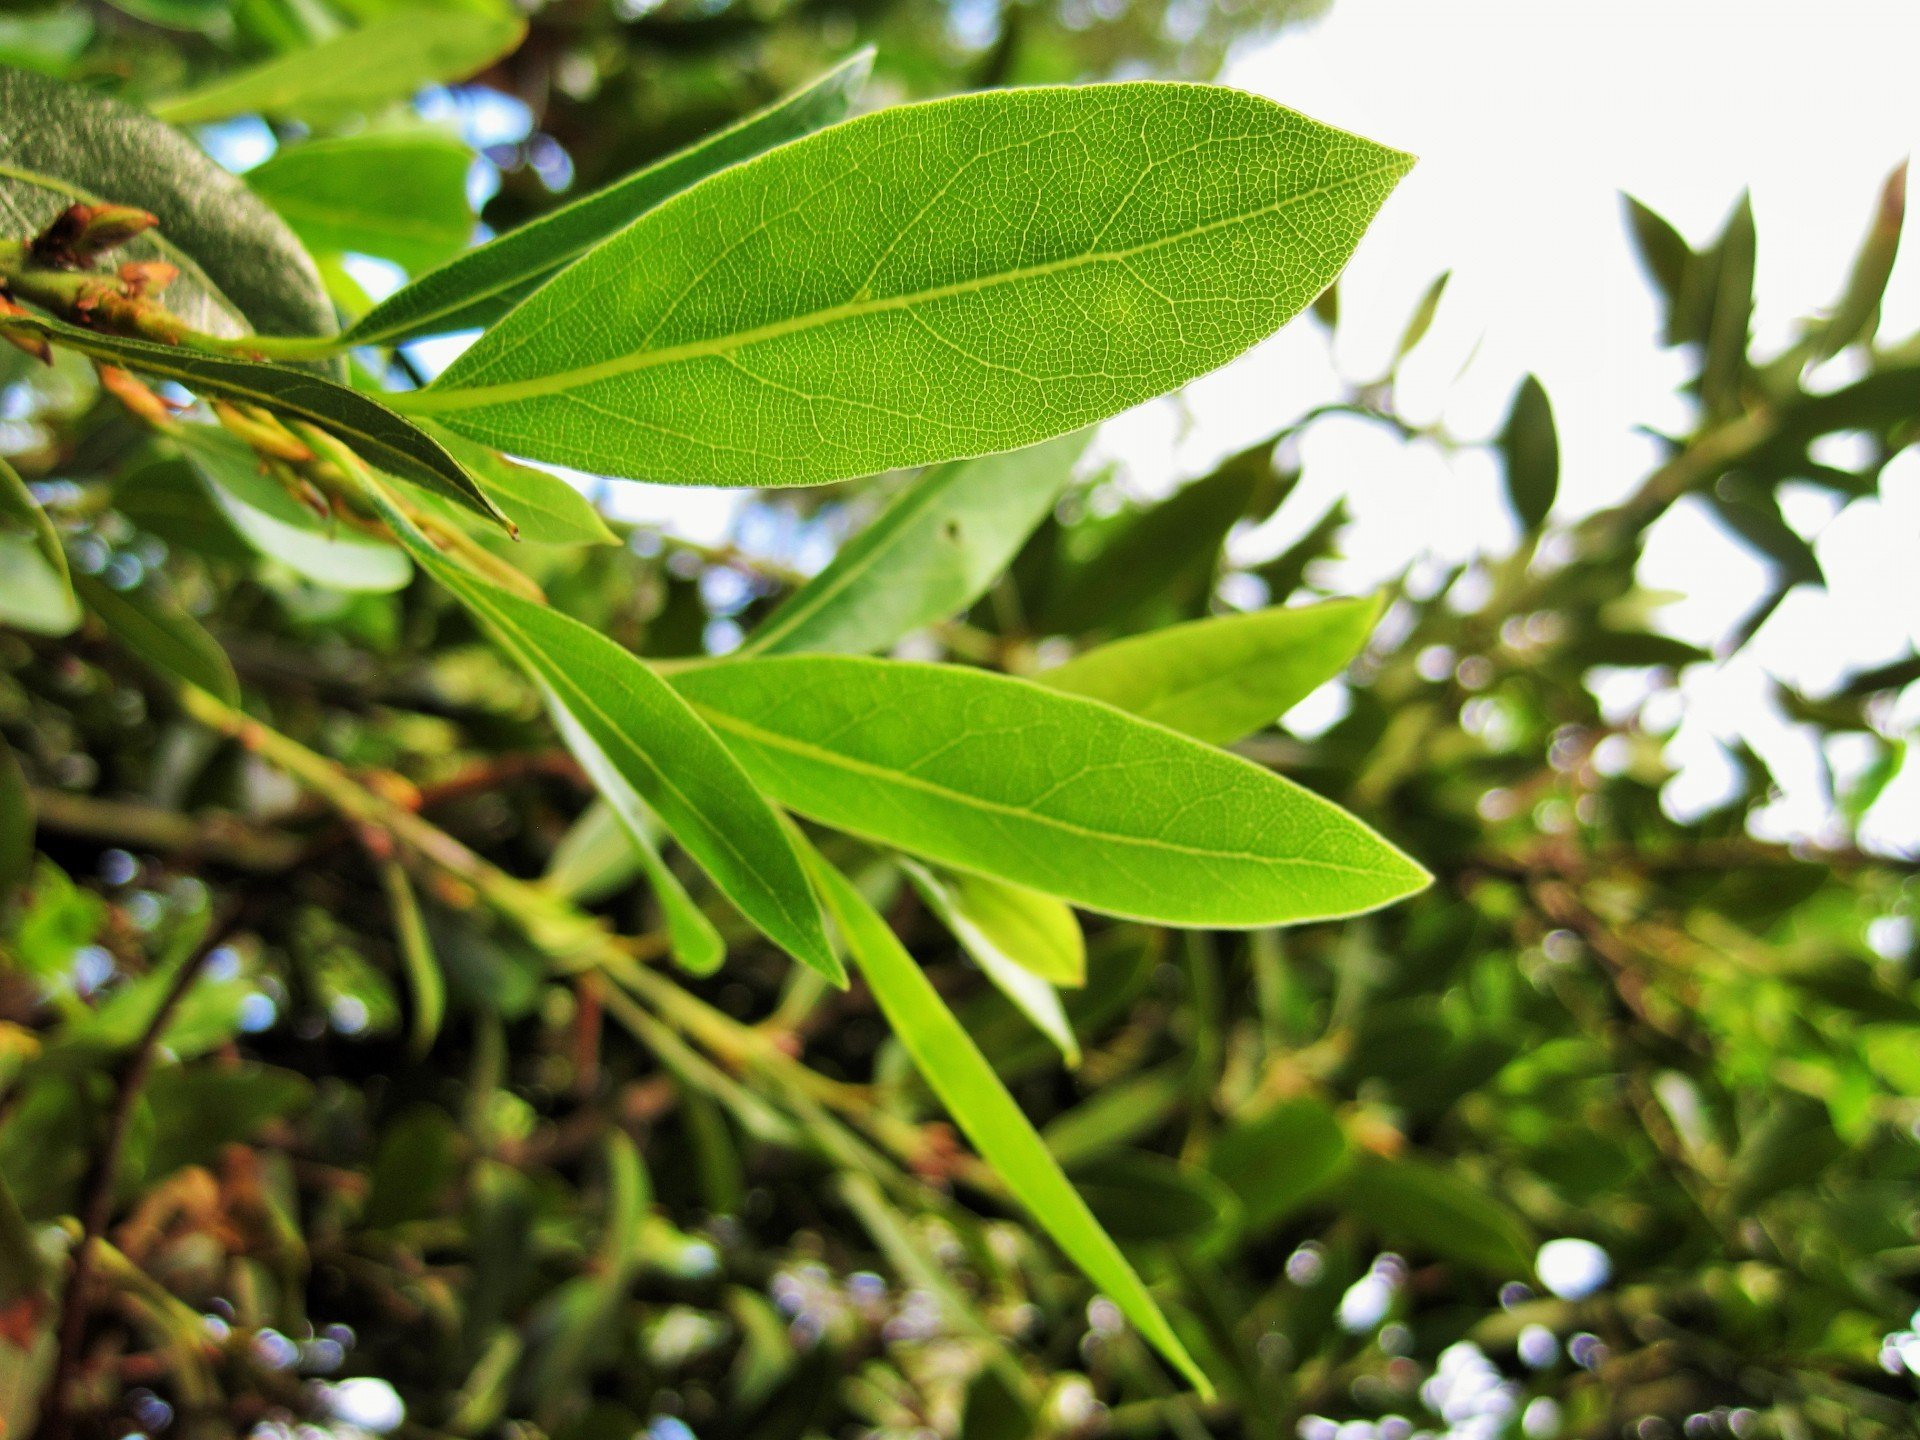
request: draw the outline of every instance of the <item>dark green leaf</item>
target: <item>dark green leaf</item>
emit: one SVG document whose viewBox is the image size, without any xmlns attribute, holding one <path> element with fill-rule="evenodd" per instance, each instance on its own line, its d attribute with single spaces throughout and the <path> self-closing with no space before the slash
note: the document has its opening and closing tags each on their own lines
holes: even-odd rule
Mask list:
<svg viewBox="0 0 1920 1440">
<path fill-rule="evenodd" d="M 1526 375 L 1515 394 L 1499 442 L 1505 470 L 1508 499 L 1524 533 L 1538 531 L 1543 526 L 1557 496 L 1560 468 L 1559 444 L 1552 408 L 1546 392 L 1535 376 Z"/>
<path fill-rule="evenodd" d="M 178 383 L 199 394 L 257 405 L 285 418 L 312 423 L 347 442 L 365 461 L 423 484 L 486 517 L 507 522 L 469 474 L 432 437 L 373 398 L 303 370 L 204 353 L 79 328 L 37 315 L 0 316 L 0 331 L 35 334 L 86 355 Z"/>
<path fill-rule="evenodd" d="M 356 344 L 391 344 L 421 336 L 491 324 L 555 273 L 668 199 L 713 174 L 843 118 L 871 71 L 872 50 L 862 50 L 817 80 L 736 125 L 605 188 L 495 238 L 396 292 L 352 327 L 351 338 Z"/>
<path fill-rule="evenodd" d="M 160 226 L 114 252 L 116 259 L 168 261 L 182 272 L 165 293 L 168 307 L 199 331 L 223 336 L 328 334 L 335 328 L 334 313 L 316 269 L 285 224 L 244 186 L 174 129 L 112 98 L 24 72 L 0 69 L 0 113 L 9 120 L 0 138 L 0 236 L 26 240 L 74 202 L 113 202 L 150 211 Z"/>
<path fill-rule="evenodd" d="M 78 574 L 73 578 L 81 601 L 133 655 L 169 681 L 187 681 L 233 706 L 239 702 L 239 686 L 231 664 L 218 642 L 186 612 L 160 596 L 150 585 L 127 591 L 118 590 L 91 575 Z"/>
</svg>

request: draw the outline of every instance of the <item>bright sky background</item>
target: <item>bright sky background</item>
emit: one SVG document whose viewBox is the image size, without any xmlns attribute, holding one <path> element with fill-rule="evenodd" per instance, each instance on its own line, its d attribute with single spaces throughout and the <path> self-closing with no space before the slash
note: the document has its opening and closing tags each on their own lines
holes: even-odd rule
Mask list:
<svg viewBox="0 0 1920 1440">
<path fill-rule="evenodd" d="M 1699 244 L 1714 235 L 1743 187 L 1752 189 L 1759 237 L 1756 328 L 1763 352 L 1785 344 L 1795 322 L 1837 297 L 1886 175 L 1920 140 L 1912 67 L 1920 51 L 1920 3 L 1889 0 L 1335 0 L 1327 16 L 1238 56 L 1222 79 L 1422 156 L 1370 232 L 1344 278 L 1338 344 L 1305 319 L 1223 371 L 1109 424 L 1094 447 L 1138 494 L 1159 493 L 1340 392 L 1341 380 L 1377 377 L 1419 296 L 1442 269 L 1454 274 L 1432 332 L 1401 370 L 1401 413 L 1470 441 L 1495 432 L 1518 378 L 1530 369 L 1546 383 L 1559 421 L 1563 468 L 1559 514 L 1572 517 L 1625 496 L 1656 462 L 1639 424 L 1683 434 L 1691 418 L 1675 391 L 1686 365 L 1657 347 L 1655 302 L 1625 239 L 1618 192 L 1633 192 Z M 1796 591 L 1732 661 L 1693 667 L 1652 723 L 1681 723 L 1668 757 L 1682 769 L 1664 796 L 1677 815 L 1699 815 L 1725 801 L 1735 773 L 1717 738 L 1742 737 L 1769 762 L 1787 792 L 1759 827 L 1773 838 L 1832 838 L 1827 766 L 1843 777 L 1864 765 L 1861 748 L 1837 740 L 1824 755 L 1772 705 L 1768 675 L 1820 695 L 1856 670 L 1904 657 L 1920 638 L 1920 452 L 1911 450 L 1886 471 L 1881 496 L 1844 511 L 1807 486 L 1785 497 L 1787 518 L 1813 540 L 1833 585 Z M 1344 496 L 1354 520 L 1342 537 L 1345 558 L 1315 578 L 1347 594 L 1510 546 L 1513 532 L 1490 456 L 1403 445 L 1362 421 L 1321 423 L 1302 448 L 1306 477 L 1274 520 L 1235 545 L 1249 557 L 1275 553 Z M 1711 650 L 1763 594 L 1768 570 L 1689 501 L 1655 529 L 1640 581 L 1674 596 L 1658 623 Z M 738 492 L 612 483 L 602 494 L 616 514 L 705 541 L 727 538 L 746 498 Z M 1868 842 L 1920 853 L 1920 761 L 1909 764 L 1868 817 Z M 1888 291 L 1882 337 L 1920 332 L 1920 240 L 1909 240 Z M 1338 718 L 1338 689 L 1311 698 L 1288 722 L 1308 731 Z M 1912 733 L 1920 723 L 1920 686 L 1912 687 L 1888 724 Z M 1629 708 L 1642 694 L 1623 676 L 1602 701 Z M 437 369 L 461 342 L 422 358 Z M 1824 380 L 1848 380 L 1843 358 Z"/>
<path fill-rule="evenodd" d="M 1687 428 L 1687 408 L 1673 393 L 1684 366 L 1655 346 L 1655 304 L 1625 238 L 1617 192 L 1631 191 L 1700 243 L 1715 233 L 1743 187 L 1752 188 L 1759 239 L 1756 330 L 1764 350 L 1784 345 L 1794 322 L 1837 296 L 1886 174 L 1920 141 L 1912 62 L 1920 52 L 1920 5 L 1890 0 L 1336 0 L 1327 16 L 1234 61 L 1223 79 L 1422 156 L 1371 231 L 1342 282 L 1342 333 L 1331 357 L 1316 325 L 1301 323 L 1178 399 L 1146 406 L 1108 427 L 1102 445 L 1139 488 L 1153 489 L 1263 435 L 1349 378 L 1377 375 L 1426 284 L 1444 268 L 1455 273 L 1432 333 L 1403 369 L 1401 408 L 1469 440 L 1493 433 L 1521 373 L 1539 373 L 1555 404 L 1562 444 L 1561 514 L 1578 514 L 1622 497 L 1652 468 L 1654 449 L 1633 427 Z M 1820 694 L 1854 670 L 1905 656 L 1920 624 L 1920 455 L 1910 451 L 1888 470 L 1880 497 L 1839 515 L 1813 490 L 1789 497 L 1788 519 L 1815 540 L 1833 589 L 1796 591 L 1738 657 L 1686 673 L 1682 726 L 1669 755 L 1685 769 L 1665 797 L 1676 813 L 1697 814 L 1724 798 L 1732 768 L 1713 737 L 1743 734 L 1786 782 L 1787 797 L 1764 816 L 1764 830 L 1781 838 L 1820 836 L 1831 812 L 1815 746 L 1770 706 L 1767 673 Z M 1359 422 L 1334 421 L 1308 437 L 1304 482 L 1256 543 L 1263 554 L 1303 531 L 1341 494 L 1355 517 L 1341 566 L 1321 578 L 1357 593 L 1425 560 L 1450 562 L 1510 543 L 1497 470 L 1486 457 L 1402 444 Z M 1710 649 L 1761 595 L 1766 569 L 1690 503 L 1657 528 L 1640 579 L 1679 597 L 1660 614 L 1663 628 Z M 1920 764 L 1911 765 L 1868 818 L 1877 843 L 1920 849 Z M 1882 337 L 1920 331 L 1920 242 L 1909 239 L 1888 293 Z M 1842 743 L 1825 758 L 1844 774 L 1862 758 Z M 1920 694 L 1909 693 L 1900 719 L 1920 722 Z M 1297 720 L 1332 719 L 1325 696 Z"/>
</svg>

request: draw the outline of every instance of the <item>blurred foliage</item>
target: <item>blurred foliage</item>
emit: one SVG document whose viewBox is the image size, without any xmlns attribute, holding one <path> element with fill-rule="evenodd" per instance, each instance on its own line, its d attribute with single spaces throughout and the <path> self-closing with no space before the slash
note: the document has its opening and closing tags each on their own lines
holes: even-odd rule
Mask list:
<svg viewBox="0 0 1920 1440">
<path fill-rule="evenodd" d="M 1003 1204 L 946 1127 L 862 988 L 837 994 L 756 939 L 672 853 L 666 859 L 732 946 L 723 970 L 636 998 L 550 961 L 443 867 L 400 865 L 384 825 L 332 803 L 346 784 L 606 919 L 647 958 L 667 946 L 658 900 L 550 732 L 529 688 L 431 588 L 328 589 L 352 537 L 299 568 L 254 563 L 244 535 L 143 441 L 82 363 L 44 369 L 6 349 L 3 444 L 52 516 L 75 573 L 212 632 L 263 730 L 219 733 L 189 716 L 121 632 L 47 636 L 16 606 L 0 631 L 0 1180 L 0 1419 L 23 1432 L 54 1362 L 59 1266 L 92 1205 L 109 1215 L 73 1389 L 84 1435 L 354 1434 L 530 1437 L 1201 1437 L 1903 1436 L 1919 1428 L 1920 1031 L 1913 860 L 1859 849 L 1852 832 L 1907 758 L 1891 717 L 1920 657 L 1781 704 L 1837 757 L 1831 844 L 1781 848 L 1748 831 L 1776 786 L 1751 753 L 1728 805 L 1687 824 L 1661 808 L 1679 672 L 1715 659 L 1660 633 L 1633 573 L 1650 529 L 1681 499 L 1698 499 L 1769 566 L 1778 585 L 1724 645 L 1741 646 L 1793 585 L 1822 583 L 1817 555 L 1778 502 L 1796 484 L 1854 503 L 1920 432 L 1920 341 L 1876 343 L 1875 319 L 1903 208 L 1893 184 L 1846 293 L 1782 355 L 1751 353 L 1752 215 L 1744 208 L 1700 251 L 1639 206 L 1628 217 L 1692 373 L 1697 422 L 1616 508 L 1563 520 L 1550 396 L 1529 379 L 1497 440 L 1519 536 L 1510 551 L 1393 586 L 1383 622 L 1340 686 L 1342 717 L 1315 735 L 1270 728 L 1237 747 L 1372 819 L 1435 870 L 1433 890 L 1378 917 L 1286 931 L 1194 935 L 1087 917 L 1085 985 L 1064 991 L 1077 1069 L 956 948 L 922 888 L 876 864 L 871 891 L 1160 1296 L 1221 1393 L 1211 1406 L 1179 1392 L 1114 1310 Z M 529 106 L 527 133 L 488 147 L 503 187 L 483 214 L 500 226 L 701 132 L 873 37 L 888 81 L 908 93 L 1143 68 L 1200 73 L 1289 6 L 711 4 L 609 5 L 547 4 L 515 56 L 425 108 L 471 115 L 502 92 Z M 1415 446 L 1467 444 L 1399 418 L 1389 374 L 1152 504 L 1088 476 L 1063 498 L 986 600 L 915 639 L 919 652 L 1028 674 L 1087 645 L 1247 604 L 1313 600 L 1345 527 L 1339 506 L 1272 555 L 1224 549 L 1293 494 L 1300 433 L 1329 415 L 1363 416 Z M 556 604 L 645 656 L 681 658 L 735 642 L 899 481 L 755 499 L 723 547 L 623 525 L 618 547 L 515 552 Z M 340 17 L 294 0 L 128 0 L 116 7 L 14 7 L 0 24 L 0 53 L 146 100 L 311 38 Z M 1645 699 L 1604 713 L 1593 684 L 1629 671 Z M 1809 372 L 1842 353 L 1856 378 L 1815 386 Z M 321 253 L 341 304 L 353 279 Z"/>
</svg>

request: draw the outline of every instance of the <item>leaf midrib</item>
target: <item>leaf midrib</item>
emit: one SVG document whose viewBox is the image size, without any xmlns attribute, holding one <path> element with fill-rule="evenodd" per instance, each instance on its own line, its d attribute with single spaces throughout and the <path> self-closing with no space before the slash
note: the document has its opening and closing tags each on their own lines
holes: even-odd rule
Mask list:
<svg viewBox="0 0 1920 1440">
<path fill-rule="evenodd" d="M 1027 808 L 958 791 L 911 774 L 869 762 L 763 728 L 687 697 L 690 705 L 716 730 L 731 732 L 748 741 L 857 774 L 914 789 L 961 807 L 1030 822 L 1077 838 L 1177 854 L 1205 860 L 1251 863 L 1266 867 L 1292 866 L 1358 876 L 1391 877 L 1397 873 L 1391 869 L 1347 865 L 1328 860 L 1205 848 L 1093 828 Z M 1321 804 L 1309 792 L 1299 794 Z"/>
<path fill-rule="evenodd" d="M 1403 165 L 1389 164 L 1346 176 L 1256 208 L 1186 228 L 1122 250 L 1090 251 L 894 296 L 862 297 L 744 330 L 625 355 L 540 376 L 488 385 L 435 387 L 394 396 L 395 408 L 414 414 L 447 413 L 544 397 L 623 375 L 691 360 L 726 357 L 751 346 L 847 321 L 914 308 L 918 306 L 1100 264 L 1121 263 L 1165 247 L 1285 211 L 1298 204 L 1402 170 Z"/>
</svg>

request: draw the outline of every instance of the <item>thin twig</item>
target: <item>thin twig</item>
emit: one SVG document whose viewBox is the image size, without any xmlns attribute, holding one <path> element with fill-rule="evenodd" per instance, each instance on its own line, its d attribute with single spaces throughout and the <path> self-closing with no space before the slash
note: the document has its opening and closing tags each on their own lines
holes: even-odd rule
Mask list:
<svg viewBox="0 0 1920 1440">
<path fill-rule="evenodd" d="M 241 909 L 236 905 L 211 927 L 197 948 L 183 962 L 123 1066 L 112 1103 L 103 1144 L 81 1212 L 82 1231 L 76 1243 L 62 1301 L 56 1354 L 41 1404 L 41 1440 L 65 1440 L 69 1430 L 71 1390 L 78 1373 L 87 1312 L 86 1293 L 93 1266 L 96 1243 L 102 1239 L 112 1216 L 125 1144 L 135 1104 L 150 1073 L 159 1042 L 211 954 L 232 934 Z"/>
</svg>

